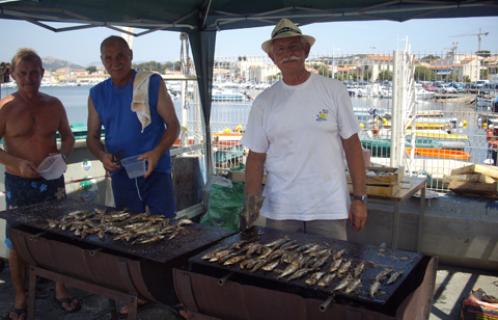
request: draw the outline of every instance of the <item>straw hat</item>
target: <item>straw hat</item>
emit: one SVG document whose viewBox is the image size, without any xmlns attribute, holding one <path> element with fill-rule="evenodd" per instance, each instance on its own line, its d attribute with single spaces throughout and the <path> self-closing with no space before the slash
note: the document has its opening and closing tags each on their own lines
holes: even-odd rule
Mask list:
<svg viewBox="0 0 498 320">
<path fill-rule="evenodd" d="M 311 47 L 315 43 L 315 38 L 311 36 L 307 35 L 303 35 L 299 27 L 289 19 L 283 18 L 278 23 L 273 30 L 271 35 L 271 39 L 263 42 L 261 46 L 264 51 L 269 55 L 271 48 L 273 40 L 282 38 L 293 37 L 299 36 L 306 40 Z"/>
</svg>

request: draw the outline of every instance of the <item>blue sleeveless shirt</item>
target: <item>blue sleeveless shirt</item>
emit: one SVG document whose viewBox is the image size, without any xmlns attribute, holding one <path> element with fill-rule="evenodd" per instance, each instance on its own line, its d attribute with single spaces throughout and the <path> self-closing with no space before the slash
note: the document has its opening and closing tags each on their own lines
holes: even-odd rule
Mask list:
<svg viewBox="0 0 498 320">
<path fill-rule="evenodd" d="M 157 111 L 157 106 L 159 91 L 159 86 L 162 79 L 159 75 L 152 75 L 149 82 L 149 103 L 150 107 L 151 123 L 141 132 L 141 125 L 137 117 L 136 113 L 131 110 L 131 106 L 133 90 L 133 83 L 136 73 L 133 69 L 131 78 L 126 85 L 120 87 L 113 84 L 110 78 L 96 85 L 90 89 L 90 95 L 99 117 L 101 123 L 105 129 L 105 146 L 108 152 L 122 158 L 141 154 L 149 151 L 156 147 L 164 134 L 166 129 L 165 124 Z M 155 171 L 168 173 L 171 172 L 171 162 L 169 150 L 168 148 L 158 161 Z"/>
</svg>

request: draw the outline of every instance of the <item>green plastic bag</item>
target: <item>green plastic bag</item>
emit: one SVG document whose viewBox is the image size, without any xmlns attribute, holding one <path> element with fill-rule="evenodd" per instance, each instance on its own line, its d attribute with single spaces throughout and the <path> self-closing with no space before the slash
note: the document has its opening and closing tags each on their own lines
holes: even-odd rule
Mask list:
<svg viewBox="0 0 498 320">
<path fill-rule="evenodd" d="M 243 208 L 244 202 L 244 183 L 240 182 L 231 182 L 230 180 L 222 178 L 225 182 L 219 183 L 220 180 L 211 184 L 209 188 L 208 207 L 208 211 L 202 218 L 200 223 L 205 225 L 216 226 L 233 231 L 239 231 L 240 214 Z"/>
</svg>

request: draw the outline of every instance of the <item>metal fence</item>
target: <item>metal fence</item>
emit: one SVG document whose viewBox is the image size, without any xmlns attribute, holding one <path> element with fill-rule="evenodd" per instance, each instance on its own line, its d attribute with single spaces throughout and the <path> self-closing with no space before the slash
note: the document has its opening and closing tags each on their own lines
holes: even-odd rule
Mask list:
<svg viewBox="0 0 498 320">
<path fill-rule="evenodd" d="M 412 123 L 399 129 L 405 140 L 405 160 L 410 162 L 405 168 L 405 175 L 428 175 L 428 187 L 440 191 L 448 190 L 443 177 L 450 174 L 452 169 L 473 163 L 490 163 L 496 160 L 496 153 L 489 142 L 498 134 L 498 116 L 495 112 L 494 100 L 498 89 L 497 67 L 498 56 L 482 57 L 470 54 L 459 54 L 451 51 L 445 54 L 423 53 L 413 55 L 411 68 L 414 79 L 412 86 L 415 118 Z M 390 165 L 393 111 L 393 54 L 342 54 L 330 56 L 312 56 L 307 61 L 308 70 L 343 81 L 351 97 L 360 128 L 360 137 L 364 148 L 370 150 L 372 164 Z M 213 135 L 213 157 L 216 173 L 225 173 L 232 168 L 243 166 L 245 152 L 240 143 L 253 99 L 262 91 L 280 78 L 279 72 L 267 57 L 236 57 L 216 59 L 213 92 L 213 103 L 210 122 Z M 202 136 L 201 127 L 196 123 L 201 117 L 189 114 L 188 131 L 189 136 Z"/>
</svg>

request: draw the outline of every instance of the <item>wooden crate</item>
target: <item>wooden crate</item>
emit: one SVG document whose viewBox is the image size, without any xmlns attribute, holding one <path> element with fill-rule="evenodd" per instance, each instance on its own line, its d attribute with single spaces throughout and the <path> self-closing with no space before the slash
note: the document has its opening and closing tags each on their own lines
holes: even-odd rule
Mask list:
<svg viewBox="0 0 498 320">
<path fill-rule="evenodd" d="M 394 184 L 392 185 L 367 185 L 367 195 L 369 196 L 390 197 L 394 196 L 400 189 L 400 185 L 398 184 Z M 353 189 L 352 184 L 348 183 L 349 192 L 352 193 Z"/>
<path fill-rule="evenodd" d="M 451 175 L 472 174 L 478 173 L 495 179 L 498 179 L 498 167 L 489 165 L 473 164 L 474 165 L 465 166 L 460 168 L 454 169 L 451 171 Z"/>
<path fill-rule="evenodd" d="M 462 181 L 453 180 L 449 182 L 448 188 L 456 193 L 467 195 L 473 195 L 483 197 L 491 198 L 495 199 L 498 198 L 498 186 L 497 182 L 491 183 L 485 183 Z"/>
<path fill-rule="evenodd" d="M 444 176 L 443 181 L 445 183 L 449 183 L 452 181 L 461 181 L 466 182 L 483 183 L 488 184 L 493 183 L 496 181 L 494 178 L 478 173 L 470 173 L 466 174 L 461 174 L 446 176 Z"/>
<path fill-rule="evenodd" d="M 390 197 L 397 193 L 400 189 L 400 185 L 403 178 L 403 171 L 397 168 L 385 167 L 368 167 L 366 179 L 367 195 L 371 196 Z M 347 176 L 349 191 L 352 192 L 352 183 L 349 173 Z M 375 175 L 369 175 L 368 172 L 375 172 Z"/>
<path fill-rule="evenodd" d="M 399 185 L 403 178 L 403 171 L 397 168 L 385 167 L 368 167 L 367 169 L 366 184 L 369 185 L 382 186 Z M 347 174 L 347 178 L 348 184 L 352 182 L 349 174 Z M 371 172 L 375 172 L 375 175 L 370 175 Z"/>
</svg>

